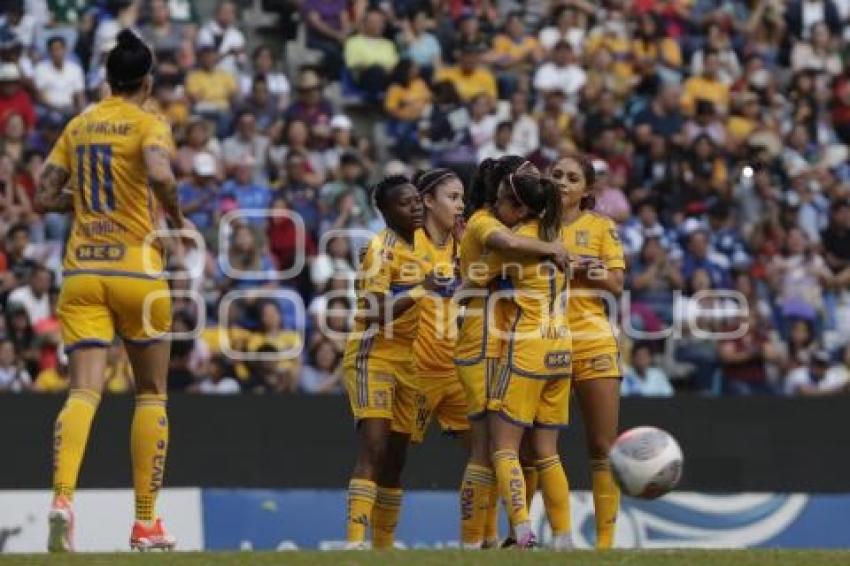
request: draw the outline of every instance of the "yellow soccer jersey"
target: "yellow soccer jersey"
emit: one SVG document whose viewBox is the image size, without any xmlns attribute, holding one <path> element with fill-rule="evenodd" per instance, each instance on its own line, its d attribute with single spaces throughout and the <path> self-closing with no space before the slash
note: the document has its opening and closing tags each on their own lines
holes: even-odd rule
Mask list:
<svg viewBox="0 0 850 566">
<path fill-rule="evenodd" d="M 571 287 L 569 302 L 569 316 L 575 359 L 582 359 L 600 354 L 617 352 L 618 346 L 607 317 L 603 298 L 592 296 L 593 291 L 575 281 Z M 572 253 L 585 257 L 600 258 L 609 269 L 625 269 L 623 249 L 619 239 L 617 229 L 613 221 L 606 217 L 592 212 L 585 212 L 574 221 L 563 228 L 562 236 L 565 247 Z"/>
<path fill-rule="evenodd" d="M 472 215 L 467 224 L 459 246 L 459 259 L 461 278 L 465 281 L 470 281 L 480 287 L 487 287 L 499 273 L 500 260 L 495 253 L 487 248 L 485 242 L 492 233 L 506 228 L 489 210 L 479 210 Z M 488 307 L 483 297 L 476 296 L 467 303 L 460 327 L 454 356 L 456 363 L 468 365 L 477 362 L 486 357 L 499 357 L 501 353 L 501 343 L 496 333 L 489 331 L 495 327 L 504 328 L 504 324 L 498 320 L 490 320 L 492 314 L 494 318 L 500 318 L 501 309 Z"/>
<path fill-rule="evenodd" d="M 457 315 L 457 303 L 451 300 L 451 294 L 456 286 L 454 282 L 456 276 L 455 269 L 458 252 L 455 240 L 451 236 L 443 246 L 439 246 L 428 237 L 424 230 L 419 230 L 422 234 L 422 247 L 421 252 L 426 273 L 433 273 L 445 283 L 443 293 L 430 293 L 418 302 L 419 315 L 417 335 L 413 345 L 414 362 L 417 374 L 436 375 L 454 374 L 453 354 L 457 337 L 456 323 Z"/>
<path fill-rule="evenodd" d="M 161 247 L 152 238 L 159 215 L 159 205 L 148 186 L 143 147 L 160 146 L 172 154 L 174 146 L 169 125 L 164 119 L 118 97 L 109 97 L 76 117 L 67 125 L 48 158 L 49 162 L 70 172 L 69 184 L 73 192 L 74 222 L 67 245 L 63 268 L 68 273 L 128 272 L 133 274 L 146 273 L 157 277 L 164 268 Z"/>
<path fill-rule="evenodd" d="M 508 275 L 513 291 L 512 295 L 516 310 L 508 330 L 505 360 L 513 372 L 528 377 L 544 378 L 567 377 L 571 372 L 572 347 L 566 304 L 568 285 L 566 275 L 550 263 L 542 263 L 538 257 L 514 255 L 504 256 L 502 269 Z M 532 221 L 522 225 L 517 231 L 518 236 L 538 237 L 538 221 Z"/>
<path fill-rule="evenodd" d="M 422 282 L 428 272 L 421 256 L 421 250 L 427 237 L 418 229 L 415 235 L 414 246 L 410 245 L 390 229 L 385 229 L 371 240 L 363 256 L 356 285 L 358 313 L 355 317 L 355 327 L 348 339 L 344 357 L 344 367 L 355 368 L 368 363 L 370 370 L 390 370 L 393 364 L 410 362 L 413 343 L 416 336 L 419 312 L 417 306 L 410 308 L 390 324 L 369 328 L 361 315 L 375 309 L 377 305 L 370 305 L 366 296 L 370 293 L 389 296 L 397 295 L 414 287 Z"/>
</svg>

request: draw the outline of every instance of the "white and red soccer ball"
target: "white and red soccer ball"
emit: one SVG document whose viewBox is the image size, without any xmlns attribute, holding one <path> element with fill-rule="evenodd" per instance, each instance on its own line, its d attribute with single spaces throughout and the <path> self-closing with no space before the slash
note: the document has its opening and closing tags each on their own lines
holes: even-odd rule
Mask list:
<svg viewBox="0 0 850 566">
<path fill-rule="evenodd" d="M 613 475 L 622 492 L 630 496 L 645 499 L 654 499 L 663 495 L 675 488 L 681 478 L 683 466 L 683 453 L 677 441 L 666 431 L 654 427 L 644 426 L 625 431 L 616 440 L 610 452 L 610 459 Z"/>
</svg>

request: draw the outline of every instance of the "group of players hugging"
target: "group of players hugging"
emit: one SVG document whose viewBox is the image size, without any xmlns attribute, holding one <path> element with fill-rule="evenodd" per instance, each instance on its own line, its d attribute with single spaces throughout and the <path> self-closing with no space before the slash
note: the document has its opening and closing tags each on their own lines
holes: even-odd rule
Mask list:
<svg viewBox="0 0 850 566">
<path fill-rule="evenodd" d="M 614 222 L 593 212 L 594 168 L 584 155 L 566 155 L 543 173 L 520 156 L 484 160 L 467 192 L 458 176 L 448 168 L 418 172 L 412 180 L 400 175 L 383 179 L 374 189 L 375 203 L 387 225 L 363 250 L 357 278 L 357 311 L 344 356 L 345 383 L 358 432 L 358 451 L 348 491 L 347 547 L 365 548 L 368 534 L 373 548 L 392 548 L 402 500 L 401 478 L 408 444 L 421 442 L 433 416 L 444 431 L 458 437 L 469 454 L 459 493 L 461 544 L 469 550 L 511 545 L 528 549 L 539 545 L 528 516 L 531 499 L 539 488 L 551 528 L 553 549 L 572 548 L 568 482 L 558 449 L 559 430 L 567 426 L 571 390 L 575 391 L 584 421 L 591 464 L 597 548 L 611 548 L 620 496 L 607 457 L 616 436 L 619 406 L 620 369 L 618 347 L 604 305 L 622 292 L 625 262 Z M 504 503 L 512 533 L 503 541 L 498 538 L 499 499 Z"/>
</svg>

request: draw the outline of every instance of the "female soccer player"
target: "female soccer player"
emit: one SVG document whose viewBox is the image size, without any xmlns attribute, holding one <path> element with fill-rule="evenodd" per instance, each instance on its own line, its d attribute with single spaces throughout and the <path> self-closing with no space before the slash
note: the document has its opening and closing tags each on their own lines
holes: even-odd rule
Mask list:
<svg viewBox="0 0 850 566">
<path fill-rule="evenodd" d="M 167 121 L 141 109 L 152 90 L 153 55 L 150 49 L 130 30 L 122 30 L 106 61 L 107 79 L 112 95 L 70 121 L 52 151 L 39 180 L 37 199 L 46 211 L 73 212 L 73 228 L 67 244 L 63 266 L 64 279 L 57 309 L 70 366 L 70 394 L 54 425 L 54 498 L 49 517 L 49 551 L 73 551 L 73 495 L 91 424 L 103 390 L 108 351 L 116 333 L 123 339 L 136 380 L 136 406 L 131 429 L 131 447 L 136 518 L 130 537 L 131 548 L 173 548 L 175 542 L 155 514 L 155 501 L 162 483 L 168 440 L 168 422 L 166 414 L 166 382 L 171 342 L 158 339 L 170 329 L 171 309 L 161 247 L 152 240 L 157 223 L 151 190 L 175 229 L 189 229 L 180 207 L 170 161 L 174 147 Z"/>
<path fill-rule="evenodd" d="M 567 426 L 571 363 L 571 342 L 564 301 L 568 277 L 555 265 L 532 256 L 505 257 L 501 260 L 509 275 L 515 309 L 506 346 L 500 364 L 500 374 L 488 420 L 492 464 L 495 471 L 499 492 L 506 506 L 519 548 L 531 548 L 537 543 L 528 517 L 524 479 L 518 453 L 525 430 L 530 430 L 532 448 L 556 549 L 570 546 L 568 488 L 557 445 L 558 429 Z M 561 200 L 557 189 L 549 180 L 515 174 L 508 176 L 499 189 L 499 202 L 507 202 L 511 215 L 518 220 L 527 220 L 517 231 L 518 235 L 537 236 L 542 242 L 561 243 Z"/>
<path fill-rule="evenodd" d="M 619 491 L 613 479 L 608 458 L 609 451 L 616 437 L 618 422 L 620 382 L 621 376 L 618 345 L 605 310 L 606 301 L 616 302 L 623 289 L 625 262 L 615 224 L 610 219 L 592 212 L 593 202 L 594 169 L 589 160 L 582 155 L 570 155 L 554 163 L 550 176 L 560 189 L 563 208 L 563 243 L 578 260 L 572 278 L 569 302 L 569 322 L 573 340 L 573 379 L 585 427 L 592 471 L 592 484 L 598 549 L 612 547 L 619 501 Z"/>
<path fill-rule="evenodd" d="M 534 236 L 519 236 L 510 230 L 521 218 L 514 214 L 507 199 L 497 200 L 498 187 L 511 170 L 523 170 L 536 174 L 536 169 L 521 158 L 510 156 L 497 160 L 486 160 L 480 166 L 476 185 L 469 197 L 471 212 L 460 246 L 460 271 L 465 284 L 471 291 L 460 326 L 455 353 L 455 362 L 459 378 L 466 392 L 468 414 L 471 425 L 471 449 L 461 488 L 462 542 L 468 549 L 494 545 L 497 534 L 495 526 L 497 494 L 494 476 L 490 461 L 488 428 L 485 418 L 502 350 L 501 333 L 507 331 L 507 316 L 504 311 L 511 308 L 510 300 L 490 301 L 487 290 L 499 273 L 494 252 L 499 251 L 530 255 L 535 258 L 551 256 L 558 262 L 566 262 L 565 250 L 559 242 L 543 242 Z"/>
<path fill-rule="evenodd" d="M 405 176 L 391 176 L 378 183 L 374 191 L 375 202 L 388 227 L 373 238 L 364 253 L 357 280 L 358 308 L 354 330 L 349 336 L 344 357 L 345 383 L 359 436 L 357 457 L 349 487 L 348 501 L 347 540 L 350 548 L 365 548 L 366 529 L 371 524 L 373 528 L 373 547 L 390 547 L 401 502 L 400 476 L 408 443 L 422 402 L 410 354 L 417 329 L 417 300 L 435 287 L 432 280 L 424 278 L 425 271 L 419 252 L 422 245 L 422 203 L 416 188 Z"/>
</svg>

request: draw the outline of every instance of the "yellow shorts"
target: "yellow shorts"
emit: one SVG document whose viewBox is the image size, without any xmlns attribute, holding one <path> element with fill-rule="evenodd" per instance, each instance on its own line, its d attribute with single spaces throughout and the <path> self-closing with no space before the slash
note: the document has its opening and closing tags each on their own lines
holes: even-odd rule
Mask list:
<svg viewBox="0 0 850 566">
<path fill-rule="evenodd" d="M 478 362 L 468 365 L 457 364 L 456 369 L 458 380 L 465 392 L 467 413 L 469 420 L 477 420 L 484 417 L 493 396 L 497 380 L 500 363 L 499 358 L 483 358 Z"/>
<path fill-rule="evenodd" d="M 425 411 L 425 400 L 411 371 L 406 367 L 395 367 L 391 364 L 371 364 L 367 362 L 362 368 L 345 368 L 344 382 L 349 398 L 351 408 L 356 424 L 363 419 L 370 418 L 390 420 L 392 431 L 417 437 L 417 422 Z"/>
<path fill-rule="evenodd" d="M 573 379 L 580 381 L 603 378 L 619 378 L 622 376 L 619 353 L 614 351 L 573 360 L 572 371 Z"/>
<path fill-rule="evenodd" d="M 61 325 L 62 339 L 67 353 L 83 346 L 107 346 L 113 343 L 116 332 L 125 342 L 142 344 L 154 341 L 171 329 L 171 300 L 167 281 L 123 275 L 104 275 L 78 274 L 67 276 L 63 281 L 57 306 L 57 312 Z"/>
<path fill-rule="evenodd" d="M 529 377 L 515 372 L 503 364 L 500 374 L 496 392 L 489 408 L 510 422 L 528 428 L 536 427 L 545 428 L 563 428 L 568 427 L 571 380 L 568 376 L 548 379 Z"/>
<path fill-rule="evenodd" d="M 446 375 L 419 375 L 421 389 L 425 402 L 424 412 L 417 419 L 417 430 L 416 439 L 420 441 L 424 438 L 428 427 L 433 417 L 436 417 L 444 433 L 451 433 L 464 431 L 469 429 L 469 422 L 467 416 L 467 403 L 465 391 L 455 373 Z"/>
</svg>

